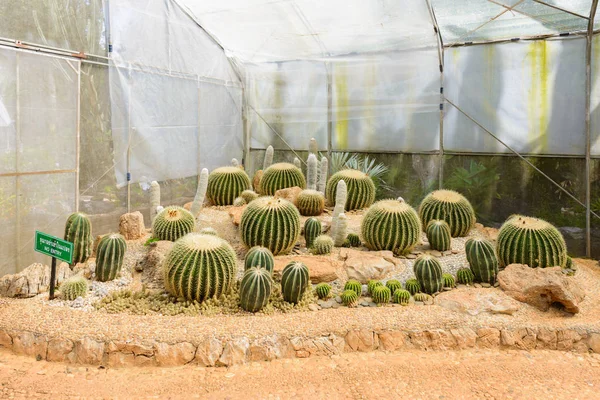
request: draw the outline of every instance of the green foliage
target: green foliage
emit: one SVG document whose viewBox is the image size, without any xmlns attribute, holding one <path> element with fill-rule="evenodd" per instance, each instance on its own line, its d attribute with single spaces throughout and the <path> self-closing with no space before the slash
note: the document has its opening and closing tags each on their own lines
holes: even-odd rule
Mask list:
<svg viewBox="0 0 600 400">
<path fill-rule="evenodd" d="M 366 174 L 358 170 L 346 169 L 333 174 L 329 179 L 326 186 L 326 196 L 329 203 L 334 205 L 336 200 L 336 195 L 338 182 L 342 180 L 346 183 L 347 189 L 347 196 L 345 206 L 346 211 L 361 209 L 368 207 L 374 202 L 376 189 L 372 179 Z"/>
<path fill-rule="evenodd" d="M 260 186 L 261 194 L 269 196 L 273 196 L 277 190 L 298 186 L 303 190 L 306 186 L 306 181 L 302 171 L 292 164 L 286 163 L 278 163 L 272 165 L 266 169 L 260 182 Z"/>
<path fill-rule="evenodd" d="M 81 276 L 77 275 L 70 278 L 63 282 L 60 286 L 60 291 L 63 299 L 68 300 L 74 300 L 79 297 L 86 297 L 88 290 L 88 284 L 86 279 Z"/>
<path fill-rule="evenodd" d="M 285 266 L 282 272 L 281 285 L 283 297 L 286 302 L 295 304 L 298 303 L 303 296 L 309 284 L 309 271 L 305 264 L 298 262 L 292 262 Z"/>
<path fill-rule="evenodd" d="M 306 189 L 299 193 L 297 200 L 297 206 L 299 211 L 301 215 L 306 216 L 316 216 L 321 215 L 325 207 L 325 199 L 323 195 L 319 192 L 315 190 Z"/>
<path fill-rule="evenodd" d="M 422 290 L 419 283 L 417 279 L 408 279 L 405 283 L 405 289 L 412 295 L 414 295 Z"/>
<path fill-rule="evenodd" d="M 358 297 L 360 297 L 362 293 L 362 286 L 360 282 L 356 280 L 351 279 L 346 282 L 344 286 L 344 291 L 351 290 L 355 292 Z"/>
<path fill-rule="evenodd" d="M 456 286 L 454 277 L 451 274 L 447 273 L 443 273 L 442 275 L 443 283 L 443 287 L 446 288 L 453 288 Z"/>
<path fill-rule="evenodd" d="M 266 269 L 258 267 L 252 267 L 246 270 L 241 281 L 239 294 L 240 298 L 240 305 L 242 309 L 251 312 L 256 312 L 261 310 L 268 302 L 271 294 L 272 284 L 271 272 Z"/>
<path fill-rule="evenodd" d="M 107 281 L 114 280 L 120 271 L 123 263 L 124 257 L 127 247 L 125 240 L 123 236 L 115 233 L 103 236 L 98 245 L 97 252 L 97 256 L 95 272 L 96 280 L 104 282 Z"/>
<path fill-rule="evenodd" d="M 446 251 L 451 249 L 451 233 L 449 225 L 443 220 L 432 220 L 427 224 L 426 232 L 427 238 L 430 244 L 430 248 L 434 250 L 441 251 Z"/>
<path fill-rule="evenodd" d="M 316 286 L 315 291 L 319 299 L 326 299 L 330 296 L 332 287 L 327 283 L 323 282 L 321 283 L 320 283 Z"/>
<path fill-rule="evenodd" d="M 498 261 L 492 243 L 484 239 L 475 238 L 477 239 L 469 239 L 465 244 L 465 249 L 466 257 L 474 276 L 474 281 L 484 283 L 495 284 L 498 271 Z"/>
<path fill-rule="evenodd" d="M 367 292 L 369 296 L 371 296 L 373 292 L 373 289 L 378 286 L 383 286 L 383 283 L 377 280 L 369 280 L 367 284 Z"/>
<path fill-rule="evenodd" d="M 365 155 L 353 154 L 345 152 L 337 152 L 332 153 L 331 162 L 331 170 L 333 174 L 345 169 L 352 169 L 360 171 L 368 175 L 373 181 L 376 188 L 376 192 L 381 196 L 385 191 L 389 191 L 392 189 L 386 182 L 385 177 L 390 170 L 384 163 L 377 163 L 375 158 Z"/>
<path fill-rule="evenodd" d="M 439 261 L 435 257 L 425 254 L 418 257 L 415 261 L 413 268 L 416 278 L 418 281 L 422 291 L 429 294 L 433 294 L 442 290 L 443 286 L 442 267 Z"/>
<path fill-rule="evenodd" d="M 421 228 L 419 218 L 415 210 L 411 206 L 406 203 L 395 200 L 381 200 L 372 205 L 364 215 L 361 225 L 361 232 L 366 246 L 373 250 L 390 250 L 398 254 L 403 254 L 411 250 L 420 240 Z"/>
<path fill-rule="evenodd" d="M 271 275 L 273 274 L 274 264 L 274 257 L 272 253 L 268 248 L 260 246 L 255 246 L 250 249 L 247 253 L 245 257 L 245 270 L 254 267 L 259 267 L 268 270 Z"/>
<path fill-rule="evenodd" d="M 208 178 L 207 197 L 213 205 L 221 206 L 232 205 L 235 199 L 239 197 L 241 193 L 250 187 L 250 179 L 244 170 L 233 166 L 227 166 L 218 168 L 212 171 Z"/>
<path fill-rule="evenodd" d="M 450 228 L 452 237 L 462 237 L 467 235 L 476 222 L 475 212 L 467 199 L 459 193 L 449 190 L 438 190 L 429 194 L 421 203 L 419 210 L 419 215 L 424 226 L 427 227 L 430 221 L 436 219 L 441 219 L 447 222 Z"/>
<path fill-rule="evenodd" d="M 160 239 L 152 236 L 144 243 L 144 246 L 148 246 L 153 243 L 160 241 Z"/>
<path fill-rule="evenodd" d="M 304 234 L 306 242 L 306 247 L 310 249 L 312 246 L 316 238 L 321 235 L 322 231 L 322 227 L 321 223 L 318 219 L 314 218 L 309 218 L 305 221 L 304 228 Z"/>
<path fill-rule="evenodd" d="M 360 247 L 362 244 L 358 234 L 351 233 L 347 235 L 346 242 L 344 243 L 344 247 Z"/>
<path fill-rule="evenodd" d="M 388 280 L 386 283 L 386 287 L 388 287 L 393 295 L 394 294 L 396 290 L 398 290 L 402 289 L 402 285 L 400 281 L 393 279 L 392 280 Z"/>
<path fill-rule="evenodd" d="M 403 289 L 399 289 L 393 292 L 393 302 L 405 306 L 409 304 L 411 293 L 408 291 Z"/>
<path fill-rule="evenodd" d="M 176 241 L 176 240 L 193 231 L 195 227 L 195 218 L 190 212 L 181 207 L 175 206 L 169 206 L 160 212 L 156 217 L 152 225 L 153 236 L 161 240 Z"/>
<path fill-rule="evenodd" d="M 388 287 L 384 286 L 380 285 L 382 286 L 376 286 L 374 287 L 371 295 L 372 299 L 376 304 L 380 304 L 389 303 L 391 298 L 391 291 Z"/>
<path fill-rule="evenodd" d="M 344 305 L 348 307 L 354 307 L 358 305 L 358 299 L 359 297 L 355 291 L 353 290 L 347 289 L 349 290 L 344 290 L 340 296 Z"/>
<path fill-rule="evenodd" d="M 462 268 L 457 271 L 456 279 L 459 284 L 472 285 L 474 280 L 474 275 L 470 268 Z"/>
<path fill-rule="evenodd" d="M 312 254 L 319 255 L 325 255 L 330 254 L 334 246 L 334 242 L 332 238 L 327 235 L 319 235 L 314 241 L 310 250 Z"/>
<path fill-rule="evenodd" d="M 91 231 L 92 227 L 89 219 L 84 213 L 73 213 L 67 218 L 65 229 L 64 240 L 66 240 L 73 243 L 73 252 L 72 265 L 79 263 L 84 263 L 88 259 L 92 252 L 93 240 L 92 241 Z"/>
</svg>

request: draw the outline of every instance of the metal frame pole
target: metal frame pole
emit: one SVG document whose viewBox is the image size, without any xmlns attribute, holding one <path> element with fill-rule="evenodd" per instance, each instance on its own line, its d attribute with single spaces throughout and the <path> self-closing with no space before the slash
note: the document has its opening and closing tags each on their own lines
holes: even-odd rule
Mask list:
<svg viewBox="0 0 600 400">
<path fill-rule="evenodd" d="M 79 185 L 80 173 L 80 153 L 81 133 L 80 135 L 81 119 L 81 64 L 82 66 L 81 60 L 78 61 L 77 78 L 77 110 L 76 133 L 76 162 L 75 197 L 75 211 L 79 213 L 79 206 L 80 196 L 79 191 L 80 183 Z"/>
<path fill-rule="evenodd" d="M 21 118 L 20 95 L 20 55 L 17 51 L 15 55 L 16 79 L 16 113 L 15 146 L 15 194 L 16 198 L 15 202 L 16 214 L 15 228 L 16 232 L 16 253 L 15 274 L 20 270 L 20 263 L 21 259 L 20 255 L 21 249 L 21 225 L 20 216 L 21 212 L 20 199 L 20 186 L 19 165 L 20 159 L 19 154 L 19 150 L 21 139 Z"/>
</svg>

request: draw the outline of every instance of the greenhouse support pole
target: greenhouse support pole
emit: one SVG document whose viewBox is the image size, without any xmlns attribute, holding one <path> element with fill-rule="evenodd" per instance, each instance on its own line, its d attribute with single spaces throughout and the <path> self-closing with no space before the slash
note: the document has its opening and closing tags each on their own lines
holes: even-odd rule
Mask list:
<svg viewBox="0 0 600 400">
<path fill-rule="evenodd" d="M 197 182 L 199 186 L 201 172 L 202 168 L 201 163 L 201 142 L 202 144 L 201 136 L 202 132 L 201 129 L 201 97 L 200 82 L 198 79 L 197 84 L 197 99 L 198 103 L 197 112 L 197 116 L 198 120 L 197 125 Z"/>
<path fill-rule="evenodd" d="M 130 165 L 131 143 L 131 137 L 133 129 L 132 130 L 131 123 L 132 101 L 132 92 L 133 92 L 131 87 L 133 83 L 130 69 L 128 72 L 129 81 L 128 88 L 128 131 L 126 161 L 126 172 L 127 194 L 127 213 L 131 213 L 131 182 Z"/>
<path fill-rule="evenodd" d="M 16 213 L 15 227 L 16 239 L 16 255 L 15 274 L 19 271 L 20 262 L 21 240 L 21 230 L 20 213 L 21 215 L 20 196 L 19 155 L 19 148 L 21 140 L 21 118 L 20 95 L 20 53 L 16 52 L 15 56 L 16 72 L 16 108 L 15 151 L 15 191 L 16 199 L 15 203 Z"/>
<path fill-rule="evenodd" d="M 81 115 L 81 67 L 82 65 L 81 60 L 78 60 L 77 79 L 77 111 L 76 134 L 76 162 L 75 166 L 76 168 L 75 191 L 75 211 L 79 213 L 79 206 L 80 196 L 79 192 L 80 164 L 80 142 L 81 136 L 80 132 L 81 122 L 80 123 Z"/>
</svg>

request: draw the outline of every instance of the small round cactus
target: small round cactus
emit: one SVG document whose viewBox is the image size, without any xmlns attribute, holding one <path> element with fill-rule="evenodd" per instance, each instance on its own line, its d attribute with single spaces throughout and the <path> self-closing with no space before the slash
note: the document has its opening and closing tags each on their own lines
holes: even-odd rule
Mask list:
<svg viewBox="0 0 600 400">
<path fill-rule="evenodd" d="M 474 276 L 474 281 L 484 283 L 488 283 L 492 285 L 496 282 L 496 278 L 498 273 L 498 261 L 492 243 L 484 239 L 469 239 L 465 244 L 466 257 Z"/>
<path fill-rule="evenodd" d="M 409 291 L 403 289 L 399 289 L 393 292 L 393 302 L 397 304 L 406 305 L 408 305 L 410 300 L 411 295 Z"/>
<path fill-rule="evenodd" d="M 226 166 L 214 170 L 209 174 L 207 192 L 207 198 L 215 205 L 219 206 L 232 205 L 234 201 L 242 192 L 250 187 L 250 180 L 245 171 L 237 167 L 231 166 Z"/>
<path fill-rule="evenodd" d="M 414 300 L 420 302 L 427 302 L 431 300 L 432 298 L 433 297 L 428 294 L 424 293 L 416 293 L 414 296 Z"/>
<path fill-rule="evenodd" d="M 347 187 L 347 198 L 345 206 L 346 211 L 361 209 L 368 207 L 374 202 L 376 190 L 374 183 L 371 177 L 365 173 L 357 170 L 347 169 L 338 172 L 331 176 L 328 181 L 326 187 L 326 196 L 329 203 L 335 204 L 337 185 L 340 180 L 345 180 Z"/>
<path fill-rule="evenodd" d="M 294 205 L 285 199 L 276 199 L 272 197 L 262 197 L 250 202 L 242 214 L 240 225 L 240 229 L 242 241 L 247 247 L 251 247 L 259 245 L 266 247 L 275 255 L 287 253 L 293 248 L 300 234 L 300 216 L 298 211 Z"/>
<path fill-rule="evenodd" d="M 98 245 L 97 252 L 97 256 L 95 272 L 96 280 L 103 282 L 107 281 L 114 280 L 120 271 L 123 263 L 124 257 L 127 247 L 124 237 L 119 234 L 110 234 L 103 236 Z"/>
<path fill-rule="evenodd" d="M 309 284 L 309 270 L 303 263 L 297 262 L 291 262 L 283 269 L 282 273 L 281 284 L 283 297 L 286 302 L 296 304 L 300 302 Z"/>
<path fill-rule="evenodd" d="M 346 282 L 344 286 L 344 291 L 351 290 L 355 292 L 358 297 L 360 297 L 362 293 L 362 286 L 360 282 L 356 280 L 351 279 Z"/>
<path fill-rule="evenodd" d="M 426 235 L 428 240 L 430 244 L 431 249 L 439 251 L 446 251 L 451 249 L 451 233 L 449 225 L 443 220 L 431 220 L 427 226 L 426 231 Z"/>
<path fill-rule="evenodd" d="M 575 269 L 573 268 L 574 264 L 572 258 L 569 256 L 568 255 L 566 260 L 565 267 L 567 269 Z"/>
<path fill-rule="evenodd" d="M 395 200 L 381 200 L 372 205 L 365 214 L 361 226 L 362 236 L 367 247 L 373 250 L 389 250 L 399 254 L 407 252 L 419 242 L 421 233 L 421 228 L 419 218 L 416 212 L 411 206 L 406 203 Z"/>
<path fill-rule="evenodd" d="M 324 282 L 320 283 L 316 286 L 315 291 L 319 299 L 325 299 L 329 297 L 331 292 L 331 286 L 327 283 Z"/>
<path fill-rule="evenodd" d="M 247 253 L 245 257 L 245 270 L 254 267 L 259 267 L 268 270 L 271 275 L 273 273 L 274 265 L 274 258 L 272 252 L 268 248 L 260 246 L 255 246 L 250 249 Z"/>
<path fill-rule="evenodd" d="M 344 247 L 360 247 L 362 243 L 361 242 L 358 234 L 351 233 L 347 235 L 346 240 L 344 244 Z"/>
<path fill-rule="evenodd" d="M 299 193 L 297 200 L 297 206 L 299 211 L 301 215 L 306 216 L 317 216 L 322 214 L 325 207 L 325 199 L 323 195 L 319 192 L 315 190 L 306 189 Z"/>
<path fill-rule="evenodd" d="M 60 290 L 62 297 L 66 300 L 74 300 L 79 297 L 86 297 L 88 290 L 88 283 L 86 279 L 81 276 L 77 275 L 70 278 L 63 282 L 60 286 Z"/>
<path fill-rule="evenodd" d="M 419 208 L 419 215 L 424 226 L 427 227 L 430 221 L 436 219 L 442 219 L 446 221 L 450 228 L 452 237 L 459 237 L 466 236 L 476 222 L 475 212 L 472 206 L 464 196 L 457 192 L 449 190 L 437 190 L 426 196 Z"/>
<path fill-rule="evenodd" d="M 265 269 L 256 267 L 253 267 L 246 270 L 241 281 L 239 294 L 240 298 L 240 305 L 242 309 L 251 312 L 256 312 L 261 310 L 268 302 L 272 288 L 272 282 L 271 273 Z"/>
<path fill-rule="evenodd" d="M 77 212 L 70 215 L 66 221 L 64 239 L 69 242 L 73 243 L 73 250 L 72 265 L 79 263 L 84 263 L 88 259 L 92 252 L 93 240 L 91 234 L 92 225 L 89 219 L 85 214 Z"/>
<path fill-rule="evenodd" d="M 233 202 L 232 206 L 233 205 L 235 207 L 239 207 L 243 206 L 247 204 L 244 198 L 240 197 L 237 197 Z"/>
<path fill-rule="evenodd" d="M 423 292 L 431 294 L 441 291 L 443 287 L 442 268 L 441 264 L 435 257 L 425 254 L 418 257 L 415 261 L 413 268 L 416 277 Z"/>
<path fill-rule="evenodd" d="M 454 277 L 450 274 L 449 273 L 445 273 L 442 275 L 443 281 L 443 287 L 446 288 L 453 288 L 456 286 Z"/>
<path fill-rule="evenodd" d="M 391 291 L 388 287 L 381 285 L 382 286 L 378 286 L 374 287 L 371 296 L 374 303 L 379 304 L 389 303 L 391 298 Z"/>
<path fill-rule="evenodd" d="M 422 290 L 419 283 L 417 279 L 408 279 L 405 283 L 405 289 L 412 295 L 414 295 Z"/>
<path fill-rule="evenodd" d="M 204 234 L 218 236 L 218 234 L 216 230 L 214 228 L 210 227 L 205 227 L 200 230 L 199 233 Z"/>
<path fill-rule="evenodd" d="M 303 190 L 306 186 L 306 181 L 304 176 L 299 168 L 292 164 L 286 163 L 278 163 L 272 165 L 265 170 L 260 181 L 260 186 L 261 194 L 269 196 L 273 196 L 277 190 L 298 186 Z"/>
<path fill-rule="evenodd" d="M 566 245 L 563 236 L 553 225 L 541 219 L 517 215 L 513 215 L 502 226 L 499 231 L 497 241 L 497 253 L 500 266 L 505 267 L 514 263 L 525 264 L 532 268 L 538 267 L 543 268 L 557 266 L 565 267 L 567 257 Z"/>
<path fill-rule="evenodd" d="M 326 235 L 319 235 L 314 241 L 310 249 L 311 253 L 317 255 L 325 255 L 330 254 L 334 246 L 334 242 L 332 238 Z"/>
<path fill-rule="evenodd" d="M 181 207 L 175 206 L 169 206 L 160 212 L 156 217 L 152 225 L 153 236 L 161 240 L 174 241 L 193 231 L 195 227 L 195 218 L 190 212 Z"/>
<path fill-rule="evenodd" d="M 388 280 L 386 283 L 386 287 L 388 287 L 393 295 L 394 294 L 396 290 L 402 289 L 402 285 L 400 281 L 393 279 L 392 280 Z"/>
<path fill-rule="evenodd" d="M 462 268 L 457 271 L 456 280 L 459 284 L 470 285 L 472 285 L 474 281 L 474 275 L 470 268 Z"/>
<path fill-rule="evenodd" d="M 312 246 L 316 238 L 321 235 L 322 231 L 322 227 L 321 223 L 318 219 L 314 218 L 309 218 L 305 221 L 304 228 L 304 234 L 306 242 L 306 247 L 310 249 Z"/>
<path fill-rule="evenodd" d="M 258 198 L 259 195 L 255 192 L 252 190 L 248 189 L 243 191 L 242 191 L 239 197 L 241 197 L 247 203 L 249 203 L 257 198 Z"/>
<path fill-rule="evenodd" d="M 369 280 L 367 284 L 367 293 L 371 296 L 373 293 L 373 289 L 378 286 L 383 286 L 383 283 L 377 280 Z"/>
<path fill-rule="evenodd" d="M 358 305 L 358 301 L 359 297 L 354 290 L 351 290 L 347 289 L 349 290 L 344 290 L 340 296 L 344 305 L 348 307 L 354 307 Z"/>
</svg>

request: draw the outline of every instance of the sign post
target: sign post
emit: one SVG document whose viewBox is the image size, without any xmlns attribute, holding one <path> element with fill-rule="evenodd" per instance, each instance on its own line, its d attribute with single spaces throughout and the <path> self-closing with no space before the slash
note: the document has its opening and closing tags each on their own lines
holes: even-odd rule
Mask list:
<svg viewBox="0 0 600 400">
<path fill-rule="evenodd" d="M 49 300 L 54 299 L 54 295 L 56 275 L 56 260 L 58 259 L 71 265 L 73 257 L 73 243 L 36 230 L 35 235 L 34 247 L 35 251 L 52 257 L 50 283 L 49 296 Z"/>
</svg>

